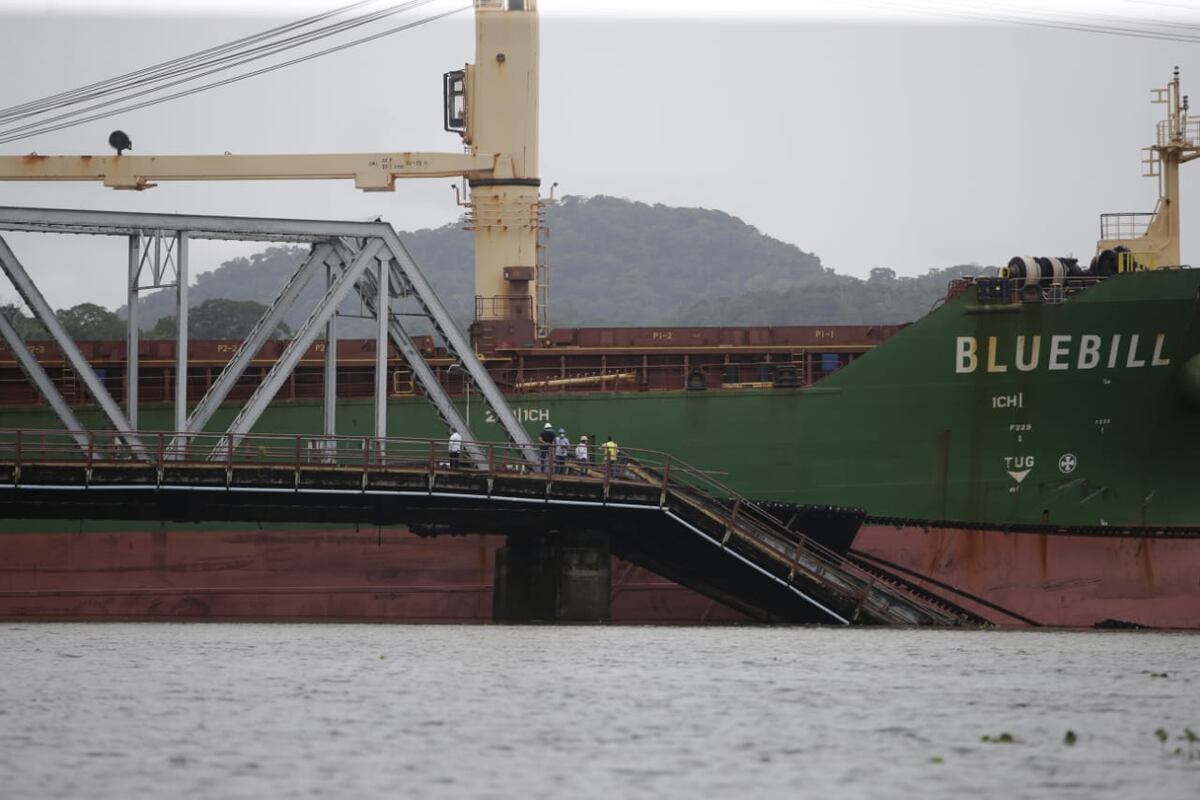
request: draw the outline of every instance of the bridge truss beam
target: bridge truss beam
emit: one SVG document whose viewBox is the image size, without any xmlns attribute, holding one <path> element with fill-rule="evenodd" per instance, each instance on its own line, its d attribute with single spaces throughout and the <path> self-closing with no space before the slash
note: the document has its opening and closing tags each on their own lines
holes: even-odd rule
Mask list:
<svg viewBox="0 0 1200 800">
<path fill-rule="evenodd" d="M 5 240 L 0 236 L 0 266 L 37 320 L 51 336 L 61 351 L 64 358 L 84 383 L 88 391 L 108 418 L 115 430 L 120 431 L 125 444 L 134 452 L 145 455 L 145 449 L 129 421 L 55 314 L 45 298 Z"/>
<path fill-rule="evenodd" d="M 203 431 L 286 312 L 294 307 L 303 288 L 325 268 L 327 292 L 225 432 L 220 448 L 227 449 L 252 430 L 262 412 L 320 332 L 326 333 L 322 433 L 336 437 L 336 318 L 338 306 L 355 290 L 366 312 L 376 321 L 376 437 L 387 436 L 386 381 L 380 381 L 390 340 L 413 373 L 421 390 L 450 429 L 458 431 L 466 442 L 478 441 L 412 338 L 404 320 L 422 317 L 448 352 L 456 357 L 511 442 L 518 444 L 529 463 L 537 463 L 537 451 L 487 371 L 390 225 L 382 222 L 349 222 L 0 207 L 0 231 L 118 236 L 128 238 L 128 319 L 126 412 L 115 403 L 11 250 L 0 238 L 0 263 L 40 322 L 47 327 L 112 424 L 134 452 L 144 452 L 137 434 L 137 293 L 166 286 L 175 287 L 177 316 L 176 425 L 170 453 L 185 450 L 187 439 Z M 309 254 L 190 414 L 187 410 L 187 242 L 208 239 L 311 244 Z M 420 309 L 415 315 L 393 312 L 393 298 L 411 299 Z M 49 377 L 40 382 L 29 373 L 38 390 L 51 402 Z M 478 464 L 487 456 L 480 448 L 468 446 L 467 455 Z M 79 425 L 60 413 L 64 427 L 79 429 Z"/>
<path fill-rule="evenodd" d="M 71 435 L 83 452 L 87 452 L 90 445 L 88 435 L 83 431 L 83 427 L 58 389 L 26 345 L 5 314 L 0 311 L 0 333 L 23 371 L 46 400 L 65 429 L 72 432 Z"/>
</svg>

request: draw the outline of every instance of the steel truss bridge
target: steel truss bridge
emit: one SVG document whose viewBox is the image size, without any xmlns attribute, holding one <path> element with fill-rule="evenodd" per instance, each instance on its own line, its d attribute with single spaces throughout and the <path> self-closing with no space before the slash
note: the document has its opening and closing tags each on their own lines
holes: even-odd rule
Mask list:
<svg viewBox="0 0 1200 800">
<path fill-rule="evenodd" d="M 979 624 L 979 618 L 900 579 L 864 569 L 788 526 L 759 506 L 731 492 L 706 473 L 660 452 L 632 451 L 617 463 L 543 468 L 529 465 L 526 446 L 485 442 L 465 443 L 483 458 L 454 460 L 445 441 L 423 439 L 250 434 L 235 443 L 225 434 L 140 433 L 141 452 L 132 451 L 123 432 L 0 430 L 0 513 L 10 518 L 73 518 L 125 520 L 308 522 L 313 520 L 378 525 L 407 524 L 428 535 L 469 532 L 516 536 L 550 531 L 587 530 L 610 536 L 613 553 L 760 619 L 776 621 L 924 625 Z"/>
<path fill-rule="evenodd" d="M 123 237 L 128 243 L 127 385 L 125 409 L 119 406 L 58 319 L 23 263 L 0 234 L 0 266 L 39 324 L 44 326 L 107 419 L 135 455 L 149 457 L 138 427 L 138 297 L 143 290 L 174 289 L 176 314 L 175 429 L 182 436 L 204 431 L 252 360 L 296 303 L 303 289 L 315 280 L 324 282 L 326 291 L 224 433 L 232 445 L 248 434 L 311 344 L 323 333 L 326 341 L 323 402 L 323 434 L 336 433 L 337 308 L 348 297 L 359 296 L 366 314 L 375 320 L 375 437 L 387 437 L 387 358 L 389 341 L 407 362 L 417 386 L 447 425 L 469 441 L 477 440 L 408 333 L 418 323 L 433 331 L 451 356 L 457 358 L 511 442 L 530 445 L 530 439 L 507 405 L 491 377 L 390 225 L 380 222 L 363 223 L 0 207 L 0 231 Z M 198 239 L 310 244 L 309 252 L 203 397 L 192 405 L 187 389 L 189 242 Z M 0 314 L 0 333 L 21 367 L 68 431 L 85 429 L 6 317 Z M 472 445 L 466 455 L 477 462 L 484 454 Z M 531 449 L 526 457 L 533 463 L 537 453 Z"/>
<path fill-rule="evenodd" d="M 0 313 L 0 336 L 61 423 L 61 431 L 0 430 L 0 516 L 10 518 L 218 521 L 340 522 L 385 525 L 404 523 L 428 534 L 465 532 L 519 535 L 591 530 L 607 537 L 614 554 L 761 619 L 803 622 L 957 625 L 983 620 L 899 577 L 846 560 L 695 469 L 664 454 L 641 452 L 622 462 L 561 474 L 542 465 L 540 448 L 530 438 L 392 228 L 385 223 L 218 217 L 0 207 L 0 231 L 123 237 L 127 243 L 128 314 L 125 407 L 119 406 L 58 319 L 23 263 L 0 235 L 0 267 L 88 390 L 111 428 L 87 430 L 6 317 Z M 203 396 L 193 403 L 187 392 L 189 242 L 200 239 L 306 243 L 310 251 Z M 144 290 L 173 288 L 177 315 L 174 426 L 171 431 L 147 431 L 137 425 L 138 297 Z M 355 438 L 336 435 L 337 311 L 340 303 L 355 295 L 375 324 L 374 436 Z M 261 415 L 315 338 L 325 336 L 322 430 L 308 435 L 270 435 L 254 430 Z M 390 437 L 387 416 L 387 357 L 390 342 L 408 364 L 416 385 L 464 445 L 455 459 L 441 441 Z M 488 443 L 474 435 L 412 339 L 412 324 L 423 324 L 468 374 L 509 441 Z M 303 290 L 315 280 L 326 289 L 269 371 L 223 429 L 210 430 L 214 414 Z"/>
</svg>

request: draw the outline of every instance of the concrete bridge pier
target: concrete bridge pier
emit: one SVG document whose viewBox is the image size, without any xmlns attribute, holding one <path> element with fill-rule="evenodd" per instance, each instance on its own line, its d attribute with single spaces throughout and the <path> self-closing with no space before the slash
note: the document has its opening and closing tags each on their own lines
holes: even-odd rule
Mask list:
<svg viewBox="0 0 1200 800">
<path fill-rule="evenodd" d="M 539 622 L 601 622 L 610 620 L 611 574 L 610 542 L 607 534 L 587 530 L 576 532 L 551 531 L 544 534 L 508 536 L 506 544 L 496 553 L 493 617 L 496 622 L 518 623 Z"/>
</svg>

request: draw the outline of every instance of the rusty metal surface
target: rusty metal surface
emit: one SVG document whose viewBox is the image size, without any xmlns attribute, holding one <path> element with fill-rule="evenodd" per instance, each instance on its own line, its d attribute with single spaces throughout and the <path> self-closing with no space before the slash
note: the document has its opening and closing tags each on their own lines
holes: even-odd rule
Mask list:
<svg viewBox="0 0 1200 800">
<path fill-rule="evenodd" d="M 825 347 L 871 348 L 903 329 L 905 325 L 827 325 L 819 326 L 689 327 L 609 327 L 559 328 L 551 331 L 549 340 L 552 347 L 681 349 L 722 347 L 759 348 Z M 547 348 L 521 349 L 530 354 L 544 352 Z"/>
<path fill-rule="evenodd" d="M 562 328 L 551 333 L 557 344 L 538 348 L 507 349 L 506 338 L 493 339 L 482 360 L 497 383 L 509 392 L 670 391 L 686 387 L 689 375 L 699 369 L 709 389 L 774 386 L 781 369 L 793 369 L 795 381 L 778 384 L 806 386 L 826 373 L 813 362 L 834 357 L 843 366 L 905 326 L 793 326 L 751 328 Z M 174 340 L 141 340 L 139 344 L 139 399 L 146 403 L 171 401 L 176 349 Z M 369 374 L 375 362 L 375 341 L 368 339 L 340 339 L 337 351 L 339 398 L 369 397 L 372 387 Z M 204 340 L 188 342 L 189 394 L 202 395 L 236 352 L 240 342 L 234 340 Z M 88 363 L 103 370 L 103 381 L 111 395 L 123 400 L 126 351 L 123 340 L 77 342 Z M 301 356 L 294 377 L 278 395 L 286 399 L 319 399 L 325 344 L 318 340 Z M 0 344 L 0 406 L 37 403 L 37 395 L 20 370 L 13 354 Z M 61 353 L 53 342 L 37 340 L 26 343 L 36 360 L 63 389 L 67 401 L 74 404 L 90 403 L 90 397 L 74 390 Z M 271 340 L 262 345 L 229 398 L 245 399 L 287 346 L 287 340 Z M 444 371 L 456 360 L 426 335 L 413 337 L 415 344 L 451 394 L 464 392 L 462 380 Z M 412 374 L 393 346 L 388 354 L 394 396 L 411 393 Z M 476 324 L 477 331 L 489 338 L 510 335 L 501 323 Z"/>
<path fill-rule="evenodd" d="M 1194 629 L 1200 627 L 1200 610 L 1195 601 L 1196 574 L 1200 574 L 1200 556 L 1193 540 L 1126 536 L 1074 536 L 1045 533 L 1019 533 L 969 528 L 931 528 L 866 524 L 855 539 L 854 548 L 923 576 L 936 575 L 940 584 L 952 586 L 1021 615 L 1043 626 L 1087 627 L 1118 622 L 1150 627 Z M 1000 625 L 1021 624 L 984 606 L 972 603 L 968 596 L 958 596 L 956 601 Z"/>
<path fill-rule="evenodd" d="M 11 532 L 0 538 L 0 619 L 82 619 L 375 620 L 399 622 L 484 623 L 491 621 L 495 552 L 504 539 L 473 534 L 434 542 L 395 528 L 357 531 L 352 528 L 293 530 L 199 530 L 185 528 L 154 531 L 108 531 L 99 536 L 77 532 Z M 612 620 L 621 623 L 748 622 L 742 614 L 615 557 L 612 563 Z"/>
</svg>

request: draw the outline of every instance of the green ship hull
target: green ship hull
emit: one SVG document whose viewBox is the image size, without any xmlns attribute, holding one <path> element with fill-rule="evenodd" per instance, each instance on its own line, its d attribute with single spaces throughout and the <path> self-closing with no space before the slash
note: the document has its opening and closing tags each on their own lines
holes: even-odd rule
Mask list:
<svg viewBox="0 0 1200 800">
<path fill-rule="evenodd" d="M 980 305 L 970 289 L 813 387 L 655 392 L 533 393 L 507 398 L 532 434 L 546 422 L 566 429 L 571 439 L 613 435 L 622 447 L 661 450 L 714 473 L 732 489 L 758 500 L 855 506 L 876 517 L 996 524 L 1186 526 L 1200 522 L 1194 499 L 1193 442 L 1200 440 L 1200 410 L 1191 399 L 1189 360 L 1200 350 L 1200 329 L 1196 324 L 1200 271 L 1166 270 L 1120 276 L 1089 287 L 1061 303 Z M 418 397 L 389 402 L 389 435 L 441 438 L 446 432 L 429 406 Z M 275 402 L 255 426 L 260 432 L 310 434 L 321 426 L 317 401 Z M 337 416 L 340 435 L 367 436 L 374 426 L 371 400 L 340 400 Z M 44 407 L 0 410 L 0 427 L 57 428 Z M 472 427 L 481 439 L 500 441 L 501 432 L 476 400 Z M 169 427 L 172 409 L 161 405 L 142 407 L 143 429 Z M 230 405 L 215 416 L 208 430 L 222 430 L 236 410 Z M 82 409 L 83 425 L 105 427 L 97 411 Z"/>
</svg>

